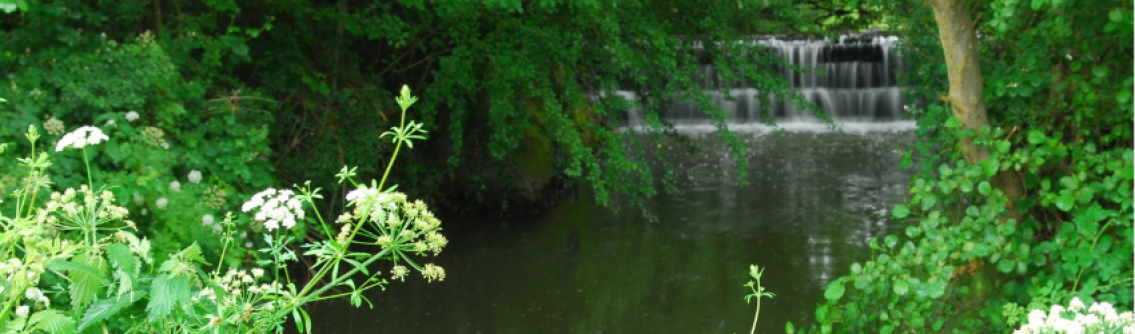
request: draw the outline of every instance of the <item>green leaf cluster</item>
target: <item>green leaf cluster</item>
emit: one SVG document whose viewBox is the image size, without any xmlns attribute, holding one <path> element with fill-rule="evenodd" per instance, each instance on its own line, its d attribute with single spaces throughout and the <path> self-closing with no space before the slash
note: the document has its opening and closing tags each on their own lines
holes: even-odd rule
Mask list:
<svg viewBox="0 0 1135 334">
<path fill-rule="evenodd" d="M 825 291 L 826 302 L 818 307 L 812 332 L 860 333 L 935 332 L 972 333 L 1008 332 L 1023 321 L 1028 309 L 1040 309 L 1078 297 L 1087 302 L 1110 302 L 1121 310 L 1133 309 L 1133 260 L 1135 160 L 1133 136 L 1131 43 L 1132 21 L 1129 2 L 1091 1 L 1008 1 L 974 2 L 981 55 L 980 64 L 986 85 L 984 100 L 988 108 L 991 126 L 966 130 L 937 97 L 946 92 L 945 69 L 932 12 L 922 2 L 899 2 L 887 5 L 894 12 L 893 25 L 903 27 L 903 55 L 913 68 L 903 76 L 911 86 L 907 95 L 914 101 L 923 101 L 916 112 L 921 140 L 915 152 L 919 172 L 911 182 L 909 201 L 891 211 L 897 222 L 908 224 L 902 235 L 890 235 L 869 242 L 877 254 L 868 261 L 851 265 L 850 273 L 833 281 Z M 967 139 L 990 153 L 989 159 L 967 164 L 958 145 Z M 1018 179 L 1024 189 L 1006 193 L 1004 178 Z"/>
</svg>

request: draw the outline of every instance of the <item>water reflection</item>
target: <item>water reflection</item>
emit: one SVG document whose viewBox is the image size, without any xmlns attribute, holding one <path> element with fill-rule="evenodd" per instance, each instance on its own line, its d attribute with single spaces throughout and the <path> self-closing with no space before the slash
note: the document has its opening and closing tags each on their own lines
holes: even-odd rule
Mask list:
<svg viewBox="0 0 1135 334">
<path fill-rule="evenodd" d="M 538 221 L 488 221 L 446 229 L 452 242 L 437 260 L 449 273 L 445 282 L 430 284 L 416 278 L 390 285 L 389 291 L 370 294 L 375 309 L 356 309 L 344 304 L 321 305 L 312 311 L 320 333 L 719 333 L 745 332 L 751 323 L 753 308 L 743 302 L 748 263 L 769 267 L 763 283 L 778 296 L 762 303 L 761 332 L 781 332 L 785 321 L 801 322 L 810 319 L 826 283 L 848 270 L 849 263 L 869 257 L 865 239 L 890 232 L 887 209 L 902 200 L 909 174 L 897 169 L 900 156 L 893 151 L 909 149 L 914 136 L 908 131 L 880 131 L 873 129 L 843 133 L 798 130 L 775 136 L 761 130 L 741 133 L 750 162 L 745 186 L 735 186 L 733 157 L 711 135 L 690 127 L 685 129 L 703 149 L 692 153 L 678 147 L 666 148 L 667 157 L 677 168 L 679 194 L 657 196 L 646 204 L 658 220 L 649 222 L 633 209 L 613 213 L 584 199 L 563 203 Z M 446 217 L 452 227 L 462 217 Z"/>
</svg>

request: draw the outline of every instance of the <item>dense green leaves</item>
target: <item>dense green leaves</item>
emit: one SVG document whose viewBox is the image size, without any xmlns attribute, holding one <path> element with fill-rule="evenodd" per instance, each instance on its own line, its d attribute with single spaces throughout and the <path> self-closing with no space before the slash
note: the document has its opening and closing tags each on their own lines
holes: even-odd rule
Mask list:
<svg viewBox="0 0 1135 334">
<path fill-rule="evenodd" d="M 1131 77 L 1115 78 L 1132 72 L 1131 43 L 1114 43 L 1132 39 L 1130 2 L 1036 1 L 980 1 L 973 4 L 982 52 L 980 62 L 991 126 L 976 131 L 964 129 L 949 109 L 931 102 L 917 117 L 923 143 L 918 145 L 920 173 L 912 182 L 909 202 L 892 210 L 894 218 L 919 217 L 903 230 L 908 242 L 891 235 L 868 244 L 879 253 L 844 277 L 854 282 L 842 299 L 818 306 L 816 333 L 837 324 L 844 332 L 943 331 L 966 333 L 1010 332 L 1029 310 L 1067 302 L 1074 295 L 1087 301 L 1108 301 L 1121 309 L 1132 310 L 1133 243 L 1135 151 L 1132 147 Z M 907 61 L 912 65 L 910 99 L 934 101 L 949 88 L 935 76 L 944 77 L 936 21 L 922 2 L 894 2 L 886 5 L 897 14 L 892 22 L 905 31 Z M 965 139 L 988 151 L 988 158 L 971 164 L 962 159 L 959 144 Z M 1006 178 L 1018 179 L 1023 189 L 1006 189 Z M 1026 311 L 1007 312 L 1018 307 Z"/>
</svg>

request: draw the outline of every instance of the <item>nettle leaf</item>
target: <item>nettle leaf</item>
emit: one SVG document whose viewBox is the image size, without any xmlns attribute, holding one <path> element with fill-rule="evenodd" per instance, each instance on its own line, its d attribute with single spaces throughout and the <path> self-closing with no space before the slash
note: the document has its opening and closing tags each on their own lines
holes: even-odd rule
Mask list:
<svg viewBox="0 0 1135 334">
<path fill-rule="evenodd" d="M 107 256 L 111 264 L 115 269 L 114 275 L 117 279 L 118 287 L 117 291 L 115 295 L 120 296 L 133 290 L 133 287 L 140 268 L 140 262 L 125 244 L 119 243 L 115 243 L 107 246 Z"/>
<path fill-rule="evenodd" d="M 103 282 L 107 265 L 102 257 L 90 255 L 92 254 L 83 253 L 74 257 L 75 262 L 82 263 L 95 270 L 68 270 L 68 276 L 71 282 L 69 289 L 72 305 L 75 309 L 80 309 L 94 301 Z"/>
<path fill-rule="evenodd" d="M 146 291 L 138 291 L 130 294 L 108 299 L 101 299 L 94 302 L 87 310 L 80 321 L 78 330 L 81 331 L 93 324 L 98 323 L 116 314 L 123 309 L 137 301 L 146 295 Z"/>
<path fill-rule="evenodd" d="M 146 309 L 148 317 L 151 321 L 162 318 L 170 314 L 179 303 L 188 303 L 192 295 L 189 282 L 189 278 L 185 276 L 173 276 L 166 274 L 161 274 L 154 279 L 151 290 L 151 297 Z"/>
<path fill-rule="evenodd" d="M 37 312 L 29 317 L 27 325 L 32 331 L 37 330 L 41 330 L 50 333 L 75 333 L 75 328 L 74 320 L 57 310 L 48 309 Z"/>
</svg>

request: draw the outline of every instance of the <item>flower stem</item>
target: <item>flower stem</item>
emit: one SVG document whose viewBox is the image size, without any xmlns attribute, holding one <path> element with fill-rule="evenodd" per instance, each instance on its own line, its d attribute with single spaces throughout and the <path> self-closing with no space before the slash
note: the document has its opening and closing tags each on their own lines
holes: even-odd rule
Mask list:
<svg viewBox="0 0 1135 334">
<path fill-rule="evenodd" d="M 92 192 L 94 188 L 92 179 L 91 174 L 91 170 L 89 165 L 89 161 L 85 147 L 83 148 L 82 149 L 83 153 L 84 161 L 86 167 L 88 179 L 88 184 L 90 188 L 91 186 Z"/>
<path fill-rule="evenodd" d="M 758 321 L 760 311 L 760 307 L 761 299 L 759 295 L 757 298 L 757 304 L 756 313 L 754 318 L 754 322 L 751 329 L 750 334 L 751 334 L 755 333 L 755 329 Z M 758 281 L 758 285 L 759 287 L 759 283 Z"/>
</svg>

